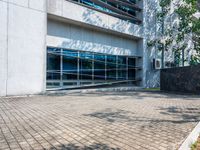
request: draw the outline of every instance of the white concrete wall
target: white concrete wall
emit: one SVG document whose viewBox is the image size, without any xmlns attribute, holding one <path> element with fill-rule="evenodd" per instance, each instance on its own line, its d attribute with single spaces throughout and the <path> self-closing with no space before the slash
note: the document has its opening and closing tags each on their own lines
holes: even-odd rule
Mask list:
<svg viewBox="0 0 200 150">
<path fill-rule="evenodd" d="M 139 55 L 139 50 L 137 44 L 138 44 L 136 40 L 128 38 L 118 36 L 92 29 L 86 28 L 79 26 L 48 19 L 48 28 L 47 45 L 49 46 L 66 48 L 78 50 L 92 51 L 96 52 L 112 54 L 119 55 Z"/>
<path fill-rule="evenodd" d="M 143 87 L 159 87 L 159 79 L 160 77 L 159 70 L 154 70 L 152 67 L 152 60 L 157 57 L 159 53 L 155 47 L 151 48 L 147 47 L 147 42 L 155 38 L 156 36 L 156 23 L 155 19 L 157 14 L 156 11 L 158 7 L 159 1 L 157 0 L 149 0 L 141 1 L 141 6 L 143 6 L 143 24 L 139 25 L 136 25 L 109 15 L 93 10 L 87 8 L 64 0 L 47 0 L 47 11 L 49 15 L 58 16 L 64 20 L 73 21 L 80 25 L 93 26 L 97 28 L 101 28 L 107 31 L 116 32 L 124 35 L 128 35 L 139 39 L 136 45 L 137 52 L 129 50 L 119 49 L 119 44 L 115 50 L 111 49 L 106 51 L 109 53 L 123 53 L 129 55 L 133 54 L 137 54 L 143 56 L 143 61 L 138 64 L 143 65 L 143 70 L 140 76 L 144 77 L 143 78 Z M 86 49 L 91 49 L 92 47 L 90 43 L 83 43 L 86 45 L 80 46 L 84 44 L 80 42 L 82 40 L 74 41 L 65 39 L 71 39 L 68 37 L 56 38 L 51 35 L 47 37 L 48 44 L 54 46 L 67 46 L 72 45 L 79 49 L 80 47 Z M 81 32 L 78 33 L 74 36 L 80 36 Z M 96 46 L 101 48 L 105 46 L 103 45 L 99 46 Z M 116 43 L 121 43 L 117 40 L 115 40 Z M 116 36 L 112 38 L 115 39 Z M 126 41 L 128 39 L 123 39 Z"/>
<path fill-rule="evenodd" d="M 137 37 L 143 37 L 143 27 L 140 25 L 133 24 L 129 22 L 125 21 L 109 15 L 81 6 L 65 0 L 47 0 L 47 9 L 48 13 L 54 15 L 62 17 L 66 19 L 67 19 L 79 22 L 81 24 L 86 24 L 113 31 L 129 35 Z"/>
<path fill-rule="evenodd" d="M 0 62 L 0 96 L 11 95 L 15 95 L 34 94 L 44 92 L 45 90 L 46 55 L 46 5 L 46 0 L 0 0 L 0 57 L 1 57 Z"/>
<path fill-rule="evenodd" d="M 136 25 L 108 15 L 69 2 L 64 0 L 47 0 L 48 15 L 56 17 L 69 23 L 62 23 L 58 21 L 54 21 L 50 20 L 48 24 L 48 34 L 46 40 L 46 30 L 47 26 L 46 21 L 46 0 L 0 0 L 0 84 L 0 96 L 5 95 L 12 95 L 33 94 L 45 91 L 46 65 L 46 44 L 52 46 L 99 52 L 122 55 L 143 55 L 143 60 L 139 64 L 143 65 L 143 86 L 148 87 L 156 87 L 159 83 L 159 72 L 151 69 L 151 62 L 157 52 L 154 48 L 149 49 L 146 45 L 148 40 L 155 37 L 155 32 L 154 19 L 157 2 L 157 0 L 153 1 L 149 0 L 143 1 L 144 11 L 143 15 L 144 17 L 142 25 Z M 76 23 L 84 28 L 68 24 L 71 23 Z M 134 40 L 135 37 L 138 40 Z"/>
<path fill-rule="evenodd" d="M 5 96 L 6 94 L 6 88 L 7 72 L 7 13 L 8 15 L 7 6 L 8 8 L 7 3 L 0 1 L 0 96 Z"/>
<path fill-rule="evenodd" d="M 159 54 L 159 51 L 157 51 L 156 47 L 149 47 L 147 46 L 147 42 L 152 40 L 156 38 L 156 31 L 158 30 L 156 24 L 156 18 L 159 1 L 157 0 L 144 0 L 143 3 L 143 26 L 144 30 L 143 37 L 144 35 L 143 46 L 143 78 L 144 84 L 143 82 L 144 87 L 150 88 L 155 87 L 159 87 L 160 85 L 160 71 L 158 70 L 154 70 L 152 66 L 152 62 L 155 57 L 156 59 Z"/>
</svg>

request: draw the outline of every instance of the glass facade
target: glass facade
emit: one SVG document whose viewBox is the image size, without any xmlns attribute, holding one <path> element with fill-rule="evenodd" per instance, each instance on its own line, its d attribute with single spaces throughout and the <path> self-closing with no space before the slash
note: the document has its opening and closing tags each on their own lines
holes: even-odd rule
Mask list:
<svg viewBox="0 0 200 150">
<path fill-rule="evenodd" d="M 141 8 L 136 5 L 136 0 L 125 0 L 127 1 L 119 0 L 116 1 L 112 0 L 68 0 L 74 2 L 75 2 L 79 4 L 83 4 L 84 5 L 92 8 L 105 13 L 112 15 L 121 19 L 131 21 L 132 23 L 136 23 L 138 24 L 142 22 L 138 17 L 137 19 L 137 12 L 141 12 L 142 10 Z"/>
<path fill-rule="evenodd" d="M 100 53 L 81 51 L 72 50 L 57 48 L 48 47 L 47 50 L 47 88 L 64 88 L 81 87 L 87 85 L 87 86 L 96 85 L 116 84 L 132 84 L 137 82 L 136 75 L 136 71 L 140 68 L 136 66 L 137 57 L 111 55 Z"/>
</svg>

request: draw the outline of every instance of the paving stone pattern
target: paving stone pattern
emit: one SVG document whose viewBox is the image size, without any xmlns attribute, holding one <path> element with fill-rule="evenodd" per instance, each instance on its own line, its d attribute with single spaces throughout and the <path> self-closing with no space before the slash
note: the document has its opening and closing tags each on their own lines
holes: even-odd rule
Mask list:
<svg viewBox="0 0 200 150">
<path fill-rule="evenodd" d="M 40 150 L 44 149 L 49 150 L 99 150 L 175 150 L 187 136 L 195 126 L 200 119 L 200 97 L 146 92 L 122 92 L 110 93 L 105 93 L 70 94 L 69 95 L 18 97 L 0 98 L 0 150 L 27 150 L 31 149 Z"/>
</svg>

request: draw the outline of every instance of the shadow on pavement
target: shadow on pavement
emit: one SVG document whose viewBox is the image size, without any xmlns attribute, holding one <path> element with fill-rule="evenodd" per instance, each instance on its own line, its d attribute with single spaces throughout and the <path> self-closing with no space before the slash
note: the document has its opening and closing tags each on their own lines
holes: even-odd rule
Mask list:
<svg viewBox="0 0 200 150">
<path fill-rule="evenodd" d="M 158 91 L 132 91 L 122 92 L 118 91 L 120 92 L 96 92 L 82 93 L 78 93 L 70 94 L 68 95 L 83 96 L 99 97 L 110 96 L 114 96 L 108 99 L 113 100 L 118 100 L 122 99 L 120 97 L 118 98 L 115 96 L 123 96 L 123 100 L 125 96 L 126 97 L 130 99 L 132 97 L 134 99 L 140 100 L 150 98 L 159 99 L 164 98 L 169 99 L 173 99 L 190 100 L 200 100 L 200 95 L 195 95 L 178 93 L 170 93 Z"/>
<path fill-rule="evenodd" d="M 176 118 L 180 120 L 182 120 L 186 122 L 195 122 L 200 121 L 200 109 L 197 107 L 188 107 L 183 109 L 178 107 L 172 106 L 168 107 L 160 107 L 159 110 L 161 114 L 171 116 L 174 118 Z"/>
<path fill-rule="evenodd" d="M 61 145 L 57 147 L 56 148 L 57 150 L 120 150 L 120 148 L 116 148 L 110 147 L 108 145 L 100 143 L 96 143 L 88 146 L 85 146 L 81 147 L 74 144 Z M 53 150 L 55 149 L 55 147 L 52 147 L 48 150 Z"/>
<path fill-rule="evenodd" d="M 166 117 L 162 119 L 160 119 L 147 116 L 145 117 L 138 117 L 138 115 L 128 111 L 115 109 L 111 109 L 111 108 L 96 112 L 95 112 L 88 114 L 83 115 L 85 116 L 94 117 L 112 123 L 116 122 L 119 123 L 135 124 L 136 123 L 146 123 L 150 125 L 151 123 L 151 125 L 159 123 L 168 123 L 181 124 L 191 122 L 196 122 L 200 121 L 200 109 L 196 108 L 197 107 L 192 108 L 190 107 L 182 109 L 177 107 L 168 107 L 166 108 L 162 107 L 155 110 L 157 111 L 161 114 L 168 117 Z"/>
</svg>

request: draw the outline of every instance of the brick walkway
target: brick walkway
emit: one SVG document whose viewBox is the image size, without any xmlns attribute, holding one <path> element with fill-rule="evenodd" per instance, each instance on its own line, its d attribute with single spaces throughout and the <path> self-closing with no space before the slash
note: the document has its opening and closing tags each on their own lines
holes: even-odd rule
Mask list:
<svg viewBox="0 0 200 150">
<path fill-rule="evenodd" d="M 42 150 L 40 149 L 78 150 L 91 150 L 95 149 L 110 150 L 119 150 L 123 149 L 132 150 L 170 150 L 177 149 L 178 145 L 184 140 L 200 119 L 200 97 L 184 96 L 138 92 L 130 92 L 126 93 L 108 93 L 78 94 L 73 94 L 65 96 L 42 96 L 10 98 L 0 98 L 0 149 L 5 150 L 10 149 L 15 150 L 22 149 L 24 150 L 35 149 Z"/>
</svg>

